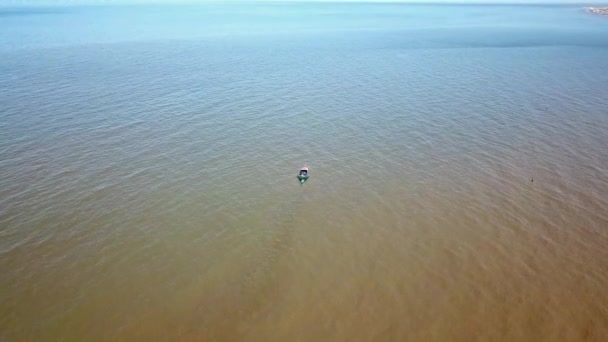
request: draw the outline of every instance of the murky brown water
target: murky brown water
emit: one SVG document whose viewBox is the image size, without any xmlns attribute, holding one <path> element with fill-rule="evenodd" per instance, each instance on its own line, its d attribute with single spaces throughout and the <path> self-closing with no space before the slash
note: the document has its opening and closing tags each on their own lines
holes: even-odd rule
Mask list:
<svg viewBox="0 0 608 342">
<path fill-rule="evenodd" d="M 490 17 L 470 17 L 476 6 L 442 9 L 462 18 L 472 18 L 492 36 L 503 38 L 490 44 L 477 28 L 461 24 L 429 30 L 403 28 L 324 32 L 284 36 L 114 43 L 74 45 L 8 50 L 0 37 L 0 135 L 0 341 L 289 341 L 607 341 L 608 335 L 608 56 L 598 19 L 566 8 L 533 8 L 537 15 L 526 20 L 524 32 L 494 23 L 506 11 L 514 15 L 533 9 L 492 7 Z M 294 174 L 305 161 L 311 168 L 311 178 L 301 187 Z M 428 26 L 430 9 L 415 7 Z M 559 17 L 565 18 L 563 32 L 551 24 Z M 380 7 L 382 14 L 394 19 L 395 9 Z"/>
</svg>

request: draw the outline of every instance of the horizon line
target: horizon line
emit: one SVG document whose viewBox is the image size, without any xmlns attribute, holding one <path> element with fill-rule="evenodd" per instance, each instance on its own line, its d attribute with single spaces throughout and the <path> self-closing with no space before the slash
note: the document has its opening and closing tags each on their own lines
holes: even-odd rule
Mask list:
<svg viewBox="0 0 608 342">
<path fill-rule="evenodd" d="M 10 0 L 0 3 L 0 8 L 15 7 L 30 7 L 41 6 L 52 7 L 56 6 L 60 7 L 81 6 L 134 6 L 157 5 L 193 5 L 216 4 L 253 4 L 257 3 L 288 4 L 301 4 L 305 3 L 326 4 L 376 4 L 380 5 L 384 4 L 399 5 L 446 5 L 459 6 L 475 5 L 498 6 L 565 6 L 598 7 L 608 6 L 608 0 L 587 1 L 571 0 L 477 0 Z"/>
<path fill-rule="evenodd" d="M 0 3 L 0 5 L 5 4 L 52 4 L 63 5 L 95 3 L 98 4 L 138 4 L 161 3 L 173 4 L 182 3 L 261 3 L 265 2 L 278 3 L 308 3 L 312 2 L 333 3 L 434 3 L 459 3 L 466 4 L 470 3 L 491 4 L 503 3 L 510 4 L 530 3 L 537 4 L 603 4 L 608 4 L 608 0 L 593 0 L 589 1 L 571 0 L 5 0 Z"/>
</svg>

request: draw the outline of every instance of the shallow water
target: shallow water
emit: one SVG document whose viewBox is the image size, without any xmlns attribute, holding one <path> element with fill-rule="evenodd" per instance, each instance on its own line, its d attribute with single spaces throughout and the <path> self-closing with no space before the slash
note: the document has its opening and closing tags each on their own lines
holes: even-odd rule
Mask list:
<svg viewBox="0 0 608 342">
<path fill-rule="evenodd" d="M 569 6 L 460 6 L 341 4 L 239 4 L 183 7 L 66 7 L 0 9 L 0 340 L 382 340 L 443 341 L 500 340 L 606 340 L 608 336 L 608 87 L 608 20 Z M 310 166 L 311 178 L 301 186 L 295 175 L 304 161 Z"/>
</svg>

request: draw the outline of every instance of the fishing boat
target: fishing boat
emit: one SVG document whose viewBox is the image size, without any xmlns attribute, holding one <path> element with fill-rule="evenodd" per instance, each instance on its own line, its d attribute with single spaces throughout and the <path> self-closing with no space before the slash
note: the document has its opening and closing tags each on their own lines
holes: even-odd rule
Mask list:
<svg viewBox="0 0 608 342">
<path fill-rule="evenodd" d="M 305 163 L 305 165 L 300 169 L 298 176 L 297 177 L 302 185 L 309 177 L 308 168 Z"/>
</svg>

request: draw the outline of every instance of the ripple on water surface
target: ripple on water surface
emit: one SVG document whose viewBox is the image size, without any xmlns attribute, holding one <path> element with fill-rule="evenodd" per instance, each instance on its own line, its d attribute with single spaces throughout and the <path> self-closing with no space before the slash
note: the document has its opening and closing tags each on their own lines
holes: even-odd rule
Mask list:
<svg viewBox="0 0 608 342">
<path fill-rule="evenodd" d="M 39 49 L 37 43 L 13 51 L 0 41 L 0 131 L 0 266 L 3 276 L 0 285 L 0 339 L 155 339 L 282 340 L 292 339 L 523 340 L 603 340 L 607 335 L 607 280 L 608 174 L 607 50 L 601 44 L 602 24 L 568 10 L 573 19 L 558 30 L 542 19 L 529 38 L 508 25 L 489 26 L 483 17 L 473 17 L 491 33 L 506 33 L 504 41 L 491 41 L 481 30 L 473 36 L 451 35 L 443 25 L 434 29 L 405 27 L 363 29 L 324 27 L 287 36 L 256 32 L 256 38 L 228 35 L 223 40 L 199 36 L 185 40 L 137 39 L 129 43 L 102 40 L 96 44 L 81 44 L 80 39 Z M 390 7 L 371 7 L 387 16 L 377 23 L 396 25 L 393 15 L 407 17 L 404 8 L 429 15 L 423 7 Z M 311 167 L 311 178 L 301 186 L 294 176 L 304 161 Z M 449 21 L 461 33 L 472 29 L 450 16 Z M 567 9 L 547 7 L 547 15 L 561 17 Z M 476 6 L 458 7 L 468 17 Z M 346 10 L 336 5 L 325 16 Z"/>
</svg>

